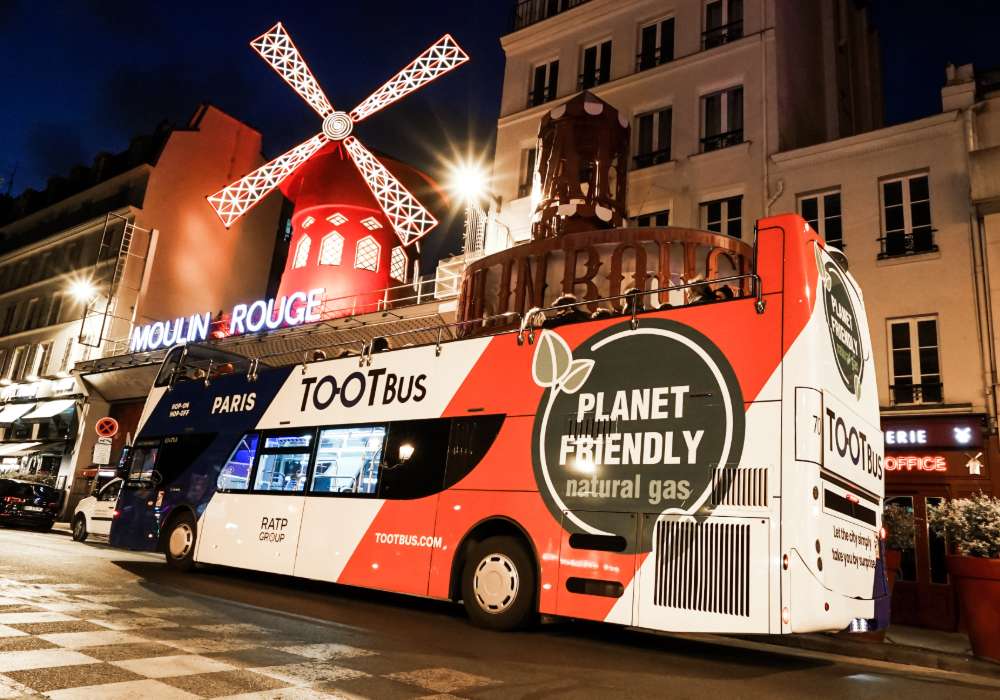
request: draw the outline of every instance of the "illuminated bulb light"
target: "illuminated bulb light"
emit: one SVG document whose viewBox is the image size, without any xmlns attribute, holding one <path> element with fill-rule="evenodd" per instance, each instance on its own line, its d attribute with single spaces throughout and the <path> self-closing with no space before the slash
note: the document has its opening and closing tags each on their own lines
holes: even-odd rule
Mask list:
<svg viewBox="0 0 1000 700">
<path fill-rule="evenodd" d="M 407 443 L 405 443 L 400 446 L 399 451 L 399 456 L 400 460 L 405 462 L 411 458 L 414 453 L 415 449 L 414 445 Z"/>
</svg>

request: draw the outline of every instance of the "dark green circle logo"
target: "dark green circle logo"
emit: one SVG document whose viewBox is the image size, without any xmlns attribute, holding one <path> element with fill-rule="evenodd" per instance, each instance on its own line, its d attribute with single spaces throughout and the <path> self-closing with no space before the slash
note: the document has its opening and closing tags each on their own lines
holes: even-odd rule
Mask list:
<svg viewBox="0 0 1000 700">
<path fill-rule="evenodd" d="M 721 351 L 706 336 L 685 325 L 661 319 L 645 319 L 635 331 L 628 322 L 604 329 L 572 351 L 557 333 L 545 330 L 538 339 L 533 366 L 534 382 L 546 388 L 536 414 L 533 436 L 533 461 L 538 488 L 550 511 L 572 533 L 621 534 L 622 514 L 704 514 L 712 509 L 712 488 L 719 467 L 737 465 L 743 449 L 745 416 L 742 396 L 734 370 Z M 648 535 L 628 543 L 630 551 L 649 551 Z"/>
<path fill-rule="evenodd" d="M 852 394 L 859 395 L 864 368 L 861 334 L 847 283 L 838 267 L 830 261 L 824 265 L 824 277 L 823 281 L 825 314 L 829 330 L 835 362 L 843 383 Z"/>
</svg>

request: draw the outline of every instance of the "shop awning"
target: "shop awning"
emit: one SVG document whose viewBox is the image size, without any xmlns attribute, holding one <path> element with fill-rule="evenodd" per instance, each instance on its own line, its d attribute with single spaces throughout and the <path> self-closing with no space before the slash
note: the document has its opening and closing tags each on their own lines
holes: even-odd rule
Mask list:
<svg viewBox="0 0 1000 700">
<path fill-rule="evenodd" d="M 75 404 L 75 399 L 55 399 L 53 400 L 39 402 L 30 413 L 25 414 L 21 419 L 25 421 L 41 421 L 49 419 L 73 408 Z"/>
<path fill-rule="evenodd" d="M 42 443 L 37 442 L 26 442 L 22 443 L 12 443 L 0 444 L 0 457 L 11 456 L 18 456 L 21 454 L 25 454 L 24 450 L 36 447 Z"/>
<path fill-rule="evenodd" d="M 9 404 L 0 409 L 0 426 L 6 427 L 10 425 L 21 418 L 35 407 L 35 404 L 29 403 L 24 404 Z"/>
</svg>

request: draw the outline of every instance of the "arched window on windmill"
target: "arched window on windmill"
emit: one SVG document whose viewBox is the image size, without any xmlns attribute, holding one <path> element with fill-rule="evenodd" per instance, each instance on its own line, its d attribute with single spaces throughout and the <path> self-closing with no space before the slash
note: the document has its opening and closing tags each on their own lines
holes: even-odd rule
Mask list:
<svg viewBox="0 0 1000 700">
<path fill-rule="evenodd" d="M 323 238 L 320 245 L 319 260 L 319 265 L 341 265 L 344 245 L 344 237 L 336 231 L 332 231 Z"/>
<path fill-rule="evenodd" d="M 297 269 L 305 267 L 308 261 L 311 244 L 311 238 L 307 235 L 303 235 L 298 242 L 295 249 L 295 253 L 293 259 L 292 269 Z"/>
<path fill-rule="evenodd" d="M 402 246 L 396 246 L 391 249 L 390 264 L 390 277 L 402 283 L 407 282 L 407 271 L 408 259 Z"/>
<path fill-rule="evenodd" d="M 372 236 L 367 236 L 357 241 L 354 268 L 368 270 L 374 272 L 378 272 L 381 246 Z"/>
</svg>

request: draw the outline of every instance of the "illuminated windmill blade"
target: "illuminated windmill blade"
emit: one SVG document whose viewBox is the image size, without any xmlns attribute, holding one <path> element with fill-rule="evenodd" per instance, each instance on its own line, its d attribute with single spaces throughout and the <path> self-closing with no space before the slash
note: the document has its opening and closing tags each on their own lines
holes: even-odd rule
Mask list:
<svg viewBox="0 0 1000 700">
<path fill-rule="evenodd" d="M 344 145 L 404 246 L 408 245 L 430 232 L 439 223 L 373 155 L 352 136 L 343 141 Z"/>
<path fill-rule="evenodd" d="M 422 53 L 412 62 L 356 107 L 350 114 L 353 121 L 357 123 L 431 81 L 450 71 L 469 60 L 469 56 L 464 51 L 450 35 L 445 35 Z"/>
<path fill-rule="evenodd" d="M 252 41 L 251 45 L 271 66 L 322 118 L 335 111 L 282 24 L 278 22 L 269 30 Z"/>
<path fill-rule="evenodd" d="M 297 168 L 330 141 L 324 134 L 320 133 L 267 163 L 239 180 L 207 198 L 227 229 L 247 211 L 291 174 Z"/>
</svg>

